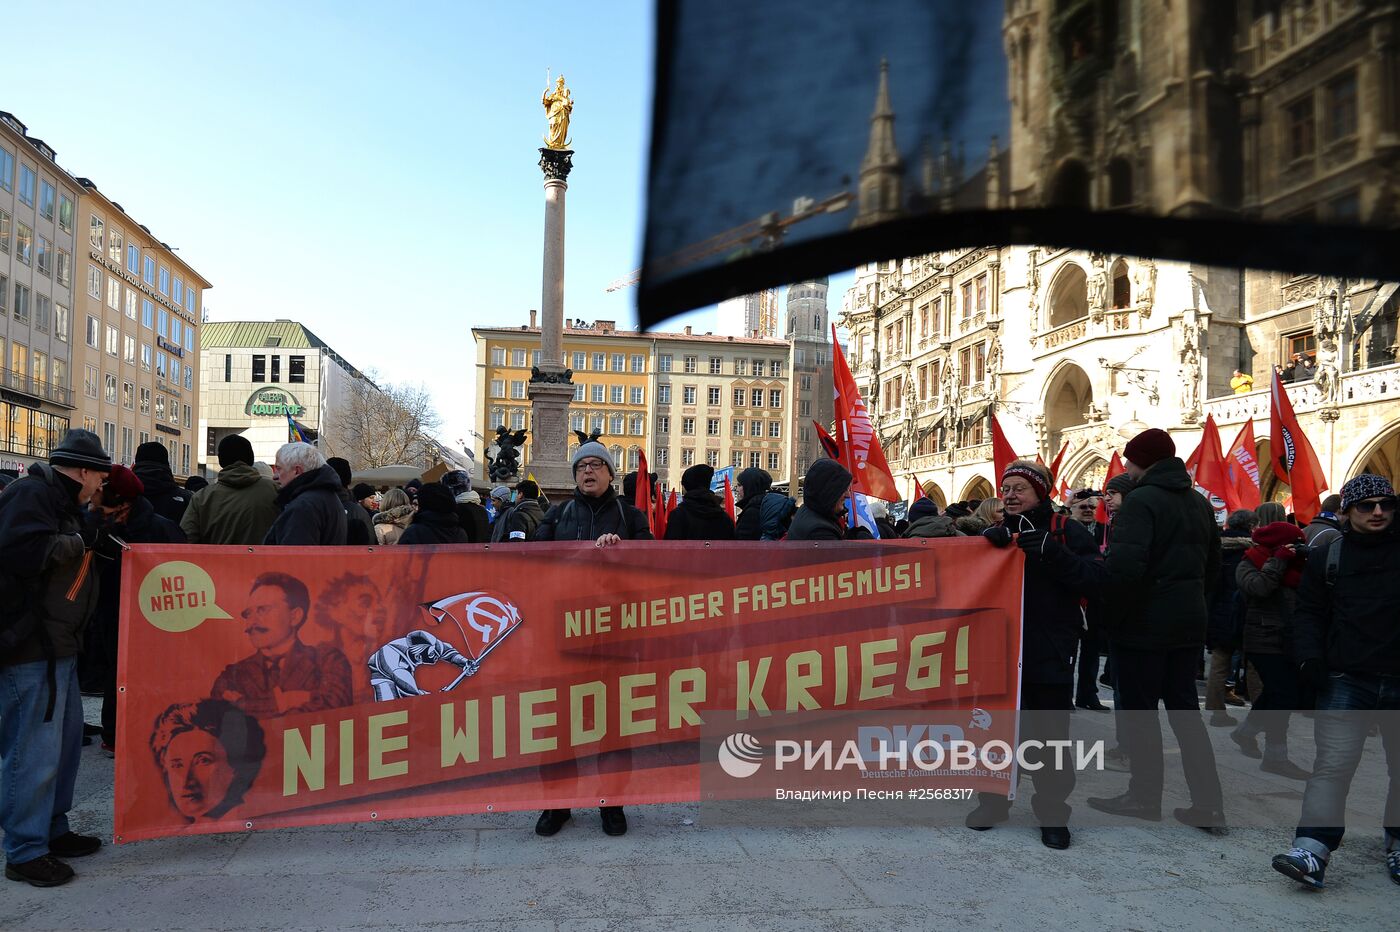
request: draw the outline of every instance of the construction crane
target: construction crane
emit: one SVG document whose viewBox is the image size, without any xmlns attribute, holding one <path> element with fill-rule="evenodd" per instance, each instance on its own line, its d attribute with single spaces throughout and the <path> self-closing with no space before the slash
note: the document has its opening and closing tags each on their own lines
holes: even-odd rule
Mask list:
<svg viewBox="0 0 1400 932">
<path fill-rule="evenodd" d="M 774 211 L 734 228 L 724 231 L 658 260 L 655 264 L 657 274 L 665 275 L 715 255 L 741 249 L 747 250 L 757 241 L 758 249 L 771 249 L 779 244 L 789 226 L 824 214 L 841 212 L 848 209 L 855 196 L 844 190 L 819 201 L 802 196 L 794 201 L 792 213 L 785 217 Z M 610 283 L 604 290 L 609 293 L 635 286 L 640 280 L 641 270 L 639 269 Z M 771 300 L 773 320 L 777 321 L 776 292 Z"/>
</svg>

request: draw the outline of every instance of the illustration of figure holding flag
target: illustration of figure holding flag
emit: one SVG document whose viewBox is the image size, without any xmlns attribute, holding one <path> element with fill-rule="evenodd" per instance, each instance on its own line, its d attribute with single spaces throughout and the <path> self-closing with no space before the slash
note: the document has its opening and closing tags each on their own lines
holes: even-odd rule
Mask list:
<svg viewBox="0 0 1400 932">
<path fill-rule="evenodd" d="M 371 675 L 370 684 L 377 702 L 429 694 L 417 684 L 414 673 L 419 666 L 446 662 L 454 664 L 462 669 L 464 677 L 468 673 L 469 661 L 456 648 L 424 630 L 413 630 L 403 637 L 388 642 L 372 655 L 368 663 Z M 460 677 L 442 691 L 452 688 L 460 681 Z"/>
</svg>

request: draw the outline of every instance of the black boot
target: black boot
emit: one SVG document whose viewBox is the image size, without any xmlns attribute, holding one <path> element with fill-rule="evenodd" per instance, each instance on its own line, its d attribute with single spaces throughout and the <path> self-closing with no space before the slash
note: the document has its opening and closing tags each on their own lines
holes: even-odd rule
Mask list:
<svg viewBox="0 0 1400 932">
<path fill-rule="evenodd" d="M 604 833 L 610 836 L 621 836 L 627 832 L 627 822 L 623 807 L 619 806 L 600 807 L 599 811 Z"/>
<path fill-rule="evenodd" d="M 536 834 L 546 837 L 552 836 L 558 833 L 565 823 L 571 819 L 571 811 L 567 809 L 549 809 L 542 812 L 535 827 Z"/>
</svg>

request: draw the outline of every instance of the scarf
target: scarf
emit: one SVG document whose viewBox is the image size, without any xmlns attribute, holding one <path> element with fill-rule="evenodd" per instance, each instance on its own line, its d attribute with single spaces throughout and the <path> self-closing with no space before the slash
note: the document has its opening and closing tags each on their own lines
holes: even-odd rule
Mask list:
<svg viewBox="0 0 1400 932">
<path fill-rule="evenodd" d="M 1260 570 L 1269 559 L 1276 558 L 1284 561 L 1286 565 L 1282 582 L 1285 587 L 1296 589 L 1301 584 L 1303 570 L 1307 561 L 1307 552 L 1298 553 L 1285 548 L 1291 544 L 1306 542 L 1306 537 L 1300 529 L 1286 522 L 1275 522 L 1256 529 L 1251 536 L 1255 544 L 1246 550 L 1244 557 Z"/>
</svg>

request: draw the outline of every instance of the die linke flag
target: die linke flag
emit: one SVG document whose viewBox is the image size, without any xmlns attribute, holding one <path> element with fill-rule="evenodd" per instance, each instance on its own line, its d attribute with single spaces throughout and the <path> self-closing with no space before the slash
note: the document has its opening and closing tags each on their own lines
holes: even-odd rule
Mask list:
<svg viewBox="0 0 1400 932">
<path fill-rule="evenodd" d="M 851 489 L 873 498 L 894 502 L 902 500 L 870 419 L 866 406 L 858 391 L 833 326 L 833 378 L 835 394 L 836 439 L 840 452 L 840 462 L 855 477 Z"/>
<path fill-rule="evenodd" d="M 995 414 L 991 418 L 991 430 L 994 471 L 994 482 L 999 485 L 1007 467 L 1016 460 L 1017 456 L 1004 433 Z"/>
<path fill-rule="evenodd" d="M 1102 524 L 1107 524 L 1109 519 L 1107 508 L 1107 483 L 1116 476 L 1125 473 L 1126 469 L 1118 452 L 1114 450 L 1105 475 L 1103 493 L 1100 498 L 1098 507 L 1096 511 L 1096 521 Z"/>
<path fill-rule="evenodd" d="M 1033 243 L 1213 264 L 1390 279 L 1400 247 L 1400 211 L 1394 197 L 1400 169 L 1385 146 L 1359 150 L 1348 170 L 1362 184 L 1348 211 L 1337 208 L 1337 189 L 1291 165 L 1272 124 L 1251 122 L 1246 108 L 1257 99 L 1269 114 L 1284 112 L 1276 75 L 1298 64 L 1331 74 L 1349 70 L 1394 85 L 1394 46 L 1373 37 L 1396 32 L 1395 14 L 1380 4 L 1311 4 L 1269 1 L 1006 3 L 962 0 L 774 0 L 745 4 L 695 0 L 659 0 L 651 130 L 639 316 L 645 328 L 685 310 L 882 260 L 974 245 Z M 1373 126 L 1382 136 L 1398 132 L 1394 93 L 1352 94 L 1337 134 Z M 1357 10 L 1328 19 L 1317 8 Z M 1174 93 L 1184 80 L 1203 91 Z"/>
<path fill-rule="evenodd" d="M 1327 480 L 1315 452 L 1299 424 L 1280 376 L 1276 371 L 1272 377 L 1271 406 L 1271 429 L 1270 433 L 1272 465 L 1276 477 L 1290 486 L 1293 500 L 1293 511 L 1301 525 L 1306 526 L 1321 509 L 1320 501 L 1322 491 L 1327 488 Z"/>
<path fill-rule="evenodd" d="M 1252 421 L 1246 421 L 1225 457 L 1225 465 L 1229 480 L 1235 491 L 1237 500 L 1237 507 L 1252 510 L 1258 507 L 1261 501 L 1259 465 Z"/>
<path fill-rule="evenodd" d="M 1188 472 L 1192 474 L 1195 485 L 1207 491 L 1225 503 L 1227 510 L 1234 511 L 1241 507 L 1233 483 L 1230 479 L 1222 451 L 1218 429 L 1211 414 L 1207 416 L 1201 441 L 1184 463 Z"/>
</svg>

